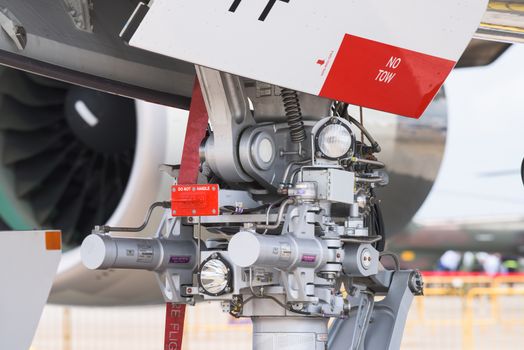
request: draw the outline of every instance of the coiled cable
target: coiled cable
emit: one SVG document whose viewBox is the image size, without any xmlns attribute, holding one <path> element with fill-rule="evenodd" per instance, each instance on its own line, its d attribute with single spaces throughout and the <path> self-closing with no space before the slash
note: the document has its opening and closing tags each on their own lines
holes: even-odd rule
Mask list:
<svg viewBox="0 0 524 350">
<path fill-rule="evenodd" d="M 303 120 L 299 99 L 296 91 L 290 89 L 282 88 L 281 95 L 283 102 L 288 125 L 289 126 L 291 139 L 293 143 L 299 143 L 303 142 L 306 138 L 306 133 Z"/>
</svg>

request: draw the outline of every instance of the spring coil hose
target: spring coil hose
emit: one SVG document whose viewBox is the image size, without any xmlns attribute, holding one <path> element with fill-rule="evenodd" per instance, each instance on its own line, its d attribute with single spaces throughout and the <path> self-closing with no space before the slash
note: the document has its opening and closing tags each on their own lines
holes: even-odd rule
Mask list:
<svg viewBox="0 0 524 350">
<path fill-rule="evenodd" d="M 291 139 L 293 143 L 299 143 L 303 142 L 306 138 L 306 136 L 299 99 L 296 91 L 284 88 L 282 88 L 281 95 L 283 102 L 288 125 L 289 126 Z"/>
</svg>

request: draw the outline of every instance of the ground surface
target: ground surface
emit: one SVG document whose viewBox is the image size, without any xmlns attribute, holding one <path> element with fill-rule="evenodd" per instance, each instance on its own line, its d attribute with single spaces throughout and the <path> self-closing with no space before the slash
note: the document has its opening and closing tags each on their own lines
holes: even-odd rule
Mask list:
<svg viewBox="0 0 524 350">
<path fill-rule="evenodd" d="M 520 348 L 524 342 L 524 295 L 517 296 L 501 296 L 494 298 L 483 296 L 474 299 L 468 303 L 465 297 L 451 296 L 427 296 L 416 300 L 411 309 L 401 349 L 509 349 Z M 136 350 L 163 349 L 164 307 L 118 308 L 67 308 L 49 305 L 45 310 L 42 320 L 33 344 L 32 350 L 113 350 L 117 349 Z M 251 349 L 251 327 L 249 321 L 243 320 L 238 321 L 221 312 L 218 304 L 206 304 L 188 310 L 184 346 L 185 350 L 230 350 Z"/>
</svg>

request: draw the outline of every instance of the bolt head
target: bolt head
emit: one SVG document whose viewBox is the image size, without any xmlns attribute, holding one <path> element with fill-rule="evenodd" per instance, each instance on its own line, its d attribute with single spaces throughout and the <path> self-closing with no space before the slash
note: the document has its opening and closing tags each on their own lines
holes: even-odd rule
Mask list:
<svg viewBox="0 0 524 350">
<path fill-rule="evenodd" d="M 419 273 L 421 272 L 414 270 L 411 274 L 409 282 L 409 287 L 412 292 L 415 296 L 418 296 L 423 295 L 424 285 L 423 279 L 421 274 Z"/>
<path fill-rule="evenodd" d="M 371 262 L 372 258 L 371 257 L 371 252 L 367 248 L 363 250 L 360 257 L 362 266 L 366 270 L 370 268 L 372 263 Z"/>
<path fill-rule="evenodd" d="M 291 305 L 291 308 L 294 310 L 302 310 L 304 308 L 304 304 L 302 303 L 295 303 Z"/>
</svg>

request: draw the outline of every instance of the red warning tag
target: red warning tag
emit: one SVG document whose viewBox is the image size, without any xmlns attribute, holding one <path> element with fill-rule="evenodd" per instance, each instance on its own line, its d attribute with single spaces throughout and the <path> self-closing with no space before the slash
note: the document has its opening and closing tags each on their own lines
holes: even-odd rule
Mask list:
<svg viewBox="0 0 524 350">
<path fill-rule="evenodd" d="M 208 122 L 208 116 L 198 79 L 195 80 L 189 115 L 188 125 L 179 177 L 179 181 L 186 183 L 196 182 L 198 175 L 199 158 L 198 155 L 198 146 L 204 137 Z M 178 350 L 182 349 L 184 322 L 186 305 L 182 304 L 166 303 L 166 314 L 164 348 L 166 350 Z M 177 202 L 182 191 L 178 191 L 178 187 L 188 187 L 186 186 L 174 186 L 173 191 L 173 196 L 177 201 L 172 200 L 172 208 L 176 208 L 181 202 Z M 215 199 L 217 213 L 218 211 L 218 185 L 213 192 L 217 195 Z"/>
<path fill-rule="evenodd" d="M 172 186 L 171 206 L 173 216 L 212 216 L 219 215 L 219 203 L 218 199 L 219 189 L 218 185 L 214 184 L 195 184 L 191 185 L 176 185 Z"/>
<path fill-rule="evenodd" d="M 184 304 L 166 303 L 166 322 L 165 327 L 164 350 L 178 350 L 182 349 L 183 332 L 184 328 L 185 306 Z"/>
</svg>

